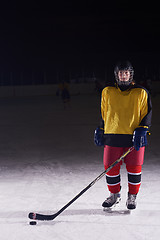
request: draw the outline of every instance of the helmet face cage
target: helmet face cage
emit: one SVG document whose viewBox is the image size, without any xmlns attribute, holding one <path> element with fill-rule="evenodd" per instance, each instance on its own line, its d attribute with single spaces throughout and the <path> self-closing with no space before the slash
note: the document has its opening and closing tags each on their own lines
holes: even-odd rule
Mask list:
<svg viewBox="0 0 160 240">
<path fill-rule="evenodd" d="M 133 80 L 134 70 L 130 62 L 128 61 L 121 63 L 117 64 L 117 65 L 114 70 L 115 78 L 118 85 L 122 86 L 126 86 L 130 85 Z M 130 73 L 130 77 L 128 81 L 120 81 L 119 77 L 118 75 L 119 71 L 129 71 Z"/>
</svg>

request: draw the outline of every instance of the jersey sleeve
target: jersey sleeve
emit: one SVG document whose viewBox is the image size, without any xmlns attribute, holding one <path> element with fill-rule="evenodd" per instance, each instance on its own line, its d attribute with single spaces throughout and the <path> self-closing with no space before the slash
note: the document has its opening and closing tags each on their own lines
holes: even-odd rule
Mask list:
<svg viewBox="0 0 160 240">
<path fill-rule="evenodd" d="M 146 101 L 145 98 L 142 102 L 142 119 L 140 123 L 140 126 L 145 126 L 150 127 L 151 125 L 152 111 L 152 107 L 151 98 L 149 92 L 146 91 L 147 99 Z"/>
<path fill-rule="evenodd" d="M 101 115 L 100 124 L 100 128 L 103 128 L 104 130 L 104 111 L 106 110 L 104 110 L 106 106 L 105 101 L 105 96 L 104 98 L 105 92 L 104 94 L 105 90 L 103 89 L 101 97 Z"/>
</svg>

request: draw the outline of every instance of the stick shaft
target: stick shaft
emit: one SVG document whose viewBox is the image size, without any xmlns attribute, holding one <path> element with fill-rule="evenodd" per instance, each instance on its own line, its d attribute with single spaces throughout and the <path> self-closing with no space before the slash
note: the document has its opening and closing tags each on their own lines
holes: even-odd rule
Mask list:
<svg viewBox="0 0 160 240">
<path fill-rule="evenodd" d="M 127 152 L 126 152 L 118 159 L 113 163 L 104 171 L 96 178 L 86 187 L 78 194 L 69 202 L 56 213 L 56 217 L 57 216 L 61 213 L 67 208 L 76 200 L 83 194 L 98 181 L 110 170 L 126 156 L 134 149 L 134 147 L 130 147 L 132 148 L 129 148 Z"/>
<path fill-rule="evenodd" d="M 59 215 L 75 201 L 90 188 L 98 181 L 110 170 L 118 163 L 123 160 L 123 158 L 127 156 L 134 148 L 135 147 L 132 147 L 127 150 L 129 151 L 127 151 L 118 159 L 114 162 L 105 170 L 97 177 L 86 187 L 79 193 L 70 201 L 65 205 L 57 212 L 54 214 L 50 215 L 46 215 L 35 213 L 29 213 L 29 218 L 37 220 L 52 220 L 54 219 Z"/>
</svg>

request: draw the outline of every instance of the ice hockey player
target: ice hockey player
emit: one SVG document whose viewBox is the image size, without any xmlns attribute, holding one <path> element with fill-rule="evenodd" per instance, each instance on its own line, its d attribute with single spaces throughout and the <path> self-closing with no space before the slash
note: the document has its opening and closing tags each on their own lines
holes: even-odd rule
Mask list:
<svg viewBox="0 0 160 240">
<path fill-rule="evenodd" d="M 69 85 L 66 81 L 62 81 L 59 86 L 59 88 L 57 92 L 58 94 L 60 90 L 61 94 L 61 97 L 63 102 L 64 108 L 65 109 L 69 106 L 70 100 L 70 98 Z"/>
<path fill-rule="evenodd" d="M 106 169 L 126 151 L 132 146 L 134 146 L 134 150 L 127 155 L 124 160 L 128 174 L 128 197 L 126 203 L 128 209 L 136 209 L 136 199 L 141 183 L 141 172 L 144 159 L 145 146 L 147 145 L 147 133 L 151 124 L 152 106 L 149 92 L 144 88 L 136 84 L 133 79 L 134 71 L 130 61 L 125 61 L 117 64 L 114 71 L 116 83 L 115 84 L 105 87 L 102 92 L 101 101 L 101 119 L 100 126 L 95 130 L 94 139 L 96 145 L 100 146 L 104 146 L 104 152 L 103 156 L 104 168 Z M 110 171 L 106 173 L 106 178 L 108 189 L 110 192 L 110 196 L 103 202 L 102 206 L 105 208 L 109 208 L 118 203 L 121 199 L 120 192 L 121 188 L 120 169 L 122 161 L 114 166 Z"/>
</svg>

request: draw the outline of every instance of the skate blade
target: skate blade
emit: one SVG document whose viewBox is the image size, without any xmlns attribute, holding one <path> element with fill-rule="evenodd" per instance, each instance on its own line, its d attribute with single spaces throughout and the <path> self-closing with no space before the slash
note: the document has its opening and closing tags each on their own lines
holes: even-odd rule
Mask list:
<svg viewBox="0 0 160 240">
<path fill-rule="evenodd" d="M 107 212 L 111 212 L 115 210 L 117 203 L 115 204 L 111 207 L 105 207 L 104 206 L 103 211 Z"/>
</svg>

